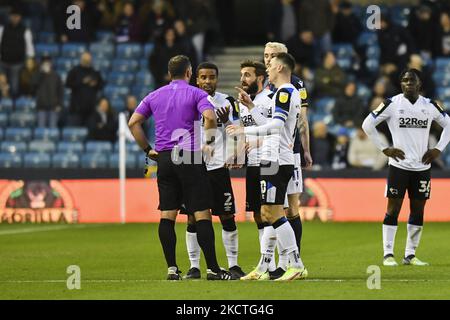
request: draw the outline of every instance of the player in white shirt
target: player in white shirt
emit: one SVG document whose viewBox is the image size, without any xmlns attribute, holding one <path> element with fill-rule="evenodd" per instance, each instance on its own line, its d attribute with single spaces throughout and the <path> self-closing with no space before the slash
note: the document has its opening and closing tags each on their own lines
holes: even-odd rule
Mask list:
<svg viewBox="0 0 450 320">
<path fill-rule="evenodd" d="M 403 71 L 400 77 L 401 88 L 403 93 L 388 99 L 365 118 L 362 128 L 375 144 L 389 159 L 389 170 L 386 188 L 386 195 L 388 199 L 387 211 L 383 224 L 383 238 L 384 256 L 383 265 L 388 266 L 397 266 L 398 264 L 394 258 L 394 245 L 399 215 L 406 190 L 410 199 L 410 214 L 407 227 L 407 239 L 403 264 L 422 266 L 429 264 L 418 259 L 415 255 L 420 242 L 423 226 L 424 207 L 430 196 L 431 162 L 439 156 L 450 140 L 450 118 L 441 106 L 431 100 L 420 95 L 421 77 L 420 71 L 413 69 Z M 428 149 L 429 134 L 432 121 L 436 121 L 443 129 L 440 140 L 434 149 Z M 387 122 L 393 141 L 393 146 L 391 147 L 382 142 L 376 126 L 383 121 Z"/>
<path fill-rule="evenodd" d="M 214 149 L 213 155 L 209 158 L 205 160 L 209 181 L 212 190 L 213 198 L 213 203 L 212 214 L 218 216 L 222 224 L 222 238 L 228 261 L 229 270 L 232 280 L 236 280 L 245 275 L 238 263 L 238 232 L 234 218 L 235 210 L 235 201 L 233 193 L 229 171 L 225 166 L 227 157 L 224 138 L 226 138 L 225 125 L 218 117 L 217 122 L 217 132 L 215 136 Z M 216 112 L 222 108 L 226 108 L 231 111 L 226 122 L 239 124 L 239 111 L 237 102 L 231 97 L 227 95 L 216 91 L 218 80 L 218 69 L 216 65 L 212 63 L 204 62 L 197 67 L 197 86 L 209 94 L 208 99 L 214 107 Z M 186 241 L 187 249 L 191 266 L 185 277 L 187 279 L 196 279 L 201 278 L 200 267 L 200 247 L 198 243 L 194 216 L 189 213 L 186 235 Z M 203 144 L 207 143 L 204 138 Z M 204 133 L 201 137 L 205 138 Z"/>
<path fill-rule="evenodd" d="M 240 89 L 238 100 L 249 108 L 254 119 L 258 126 L 242 127 L 234 125 L 227 126 L 227 133 L 231 135 L 247 135 L 264 136 L 261 157 L 261 212 L 265 220 L 270 223 L 271 227 L 265 228 L 262 241 L 265 247 L 260 261 L 256 269 L 240 280 L 269 280 L 269 269 L 277 239 L 280 243 L 282 253 L 286 253 L 290 260 L 290 266 L 284 274 L 274 281 L 282 281 L 299 279 L 305 276 L 307 272 L 300 258 L 293 229 L 288 222 L 283 209 L 287 186 L 294 170 L 294 163 L 293 146 L 295 135 L 295 130 L 300 110 L 300 96 L 298 90 L 290 83 L 291 75 L 295 67 L 295 59 L 287 53 L 281 53 L 272 59 L 267 70 L 270 82 L 274 84 L 278 89 L 272 99 L 272 118 L 267 118 L 262 115 L 259 109 L 255 106 L 250 97 L 244 90 Z"/>
</svg>

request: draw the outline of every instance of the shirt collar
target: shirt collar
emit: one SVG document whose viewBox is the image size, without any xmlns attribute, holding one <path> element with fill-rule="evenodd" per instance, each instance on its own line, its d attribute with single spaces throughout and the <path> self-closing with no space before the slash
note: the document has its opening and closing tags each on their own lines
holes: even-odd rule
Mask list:
<svg viewBox="0 0 450 320">
<path fill-rule="evenodd" d="M 172 79 L 171 84 L 184 85 L 188 85 L 188 83 L 183 79 L 175 79 L 177 80 L 173 80 Z"/>
</svg>

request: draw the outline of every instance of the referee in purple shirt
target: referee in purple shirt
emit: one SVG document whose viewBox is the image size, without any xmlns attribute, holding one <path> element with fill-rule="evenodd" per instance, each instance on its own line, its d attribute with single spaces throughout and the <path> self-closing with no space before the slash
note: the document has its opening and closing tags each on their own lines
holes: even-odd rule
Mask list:
<svg viewBox="0 0 450 320">
<path fill-rule="evenodd" d="M 180 272 L 176 263 L 176 242 L 175 223 L 178 212 L 183 204 L 188 212 L 193 212 L 196 220 L 198 242 L 204 254 L 207 265 L 207 280 L 230 280 L 230 274 L 220 269 L 216 258 L 214 233 L 211 216 L 210 189 L 205 165 L 203 161 L 202 152 L 200 130 L 202 115 L 207 141 L 202 151 L 212 154 L 214 146 L 214 135 L 210 133 L 215 131 L 217 124 L 214 108 L 207 99 L 208 95 L 205 91 L 188 84 L 192 74 L 192 68 L 189 58 L 180 54 L 171 58 L 168 64 L 168 71 L 172 81 L 168 84 L 149 94 L 141 101 L 128 123 L 130 130 L 139 146 L 143 149 L 146 155 L 158 163 L 157 176 L 157 181 L 159 193 L 159 209 L 161 213 L 161 218 L 159 226 L 159 235 L 168 267 L 168 280 L 181 280 Z M 150 145 L 141 126 L 149 117 L 153 117 L 155 122 L 156 144 L 154 150 Z"/>
</svg>

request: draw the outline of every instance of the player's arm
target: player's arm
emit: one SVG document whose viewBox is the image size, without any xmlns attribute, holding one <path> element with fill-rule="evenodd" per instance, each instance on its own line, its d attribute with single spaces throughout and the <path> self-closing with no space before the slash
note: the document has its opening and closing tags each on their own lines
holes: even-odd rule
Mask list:
<svg viewBox="0 0 450 320">
<path fill-rule="evenodd" d="M 376 127 L 378 125 L 382 122 L 390 118 L 391 107 L 391 100 L 387 99 L 387 100 L 380 104 L 377 109 L 373 111 L 367 116 L 362 125 L 362 128 L 367 135 L 379 150 L 383 152 L 386 156 L 391 157 L 397 161 L 399 159 L 403 160 L 405 158 L 405 154 L 402 150 L 389 146 L 382 138 Z"/>
<path fill-rule="evenodd" d="M 425 164 L 430 164 L 434 160 L 439 157 L 442 151 L 443 151 L 450 141 L 450 118 L 441 106 L 432 100 L 431 103 L 435 106 L 437 111 L 434 119 L 443 129 L 441 136 L 437 144 L 434 148 L 429 150 L 423 155 L 422 162 Z"/>
<path fill-rule="evenodd" d="M 311 167 L 313 163 L 313 160 L 311 156 L 310 149 L 310 144 L 309 127 L 307 111 L 308 110 L 307 105 L 306 103 L 302 103 L 300 117 L 298 123 L 298 127 L 300 138 L 302 145 L 304 151 L 305 167 Z"/>
<path fill-rule="evenodd" d="M 134 112 L 129 121 L 128 124 L 129 129 L 135 140 L 148 157 L 153 160 L 156 161 L 158 154 L 150 145 L 150 144 L 146 137 L 145 133 L 143 129 L 142 124 L 147 118 L 143 115 L 139 113 Z"/>
</svg>

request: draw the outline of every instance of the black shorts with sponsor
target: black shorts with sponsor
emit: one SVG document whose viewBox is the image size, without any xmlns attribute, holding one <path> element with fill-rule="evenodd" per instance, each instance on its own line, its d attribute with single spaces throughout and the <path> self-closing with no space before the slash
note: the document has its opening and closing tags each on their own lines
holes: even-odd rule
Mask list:
<svg viewBox="0 0 450 320">
<path fill-rule="evenodd" d="M 231 181 L 229 170 L 226 168 L 221 168 L 213 170 L 207 172 L 209 182 L 213 196 L 213 201 L 212 214 L 214 215 L 235 214 L 235 201 Z"/>
<path fill-rule="evenodd" d="M 261 169 L 261 205 L 283 205 L 285 201 L 285 198 L 288 184 L 293 174 L 294 170 L 294 165 L 280 165 L 275 162 L 261 162 L 260 171 Z"/>
<path fill-rule="evenodd" d="M 261 204 L 261 195 L 260 172 L 260 166 L 247 166 L 246 171 L 246 212 L 260 212 Z"/>
<path fill-rule="evenodd" d="M 183 159 L 190 159 L 190 161 L 186 161 L 180 164 L 173 163 L 171 156 L 171 151 L 163 151 L 159 153 L 157 163 L 157 181 L 159 193 L 159 210 L 165 211 L 170 210 L 180 210 L 183 204 L 188 212 L 193 212 L 206 210 L 212 208 L 211 193 L 205 164 L 202 161 L 201 153 L 181 151 Z"/>
<path fill-rule="evenodd" d="M 413 171 L 401 169 L 391 165 L 389 167 L 386 191 L 386 197 L 391 198 L 404 198 L 406 191 L 408 191 L 408 195 L 410 199 L 425 200 L 430 198 L 431 188 L 431 169 L 423 171 Z"/>
</svg>

